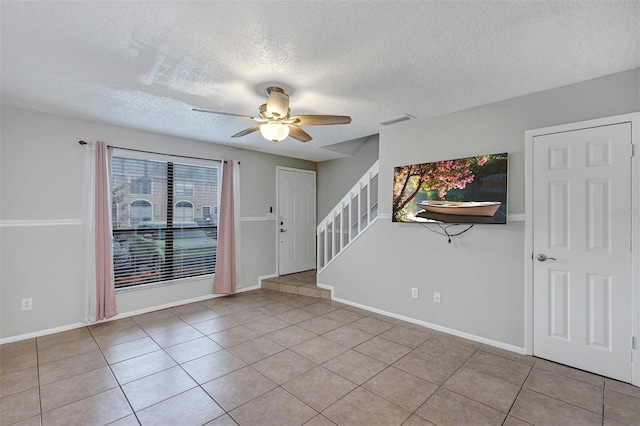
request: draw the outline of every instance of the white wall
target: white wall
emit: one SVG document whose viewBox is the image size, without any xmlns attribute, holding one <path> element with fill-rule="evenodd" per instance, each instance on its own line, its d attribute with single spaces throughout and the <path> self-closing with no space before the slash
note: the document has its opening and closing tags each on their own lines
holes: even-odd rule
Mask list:
<svg viewBox="0 0 640 426">
<path fill-rule="evenodd" d="M 379 135 L 372 135 L 366 141 L 360 149 L 352 156 L 334 160 L 319 162 L 317 166 L 317 201 L 318 223 L 328 214 L 353 186 L 369 169 L 379 159 Z"/>
<path fill-rule="evenodd" d="M 400 165 L 503 152 L 509 152 L 509 213 L 524 213 L 524 130 L 631 112 L 640 110 L 640 69 L 621 73 L 438 117 L 413 121 L 383 128 L 380 134 L 379 210 L 382 218 L 319 275 L 319 283 L 335 287 L 335 295 L 339 298 L 515 347 L 524 347 L 524 222 L 512 222 L 507 225 L 479 225 L 449 244 L 446 238 L 433 233 L 418 224 L 391 223 L 393 167 Z M 420 300 L 410 299 L 410 287 L 419 288 Z M 441 292 L 442 304 L 432 303 L 434 290 Z"/>
<path fill-rule="evenodd" d="M 102 140 L 112 145 L 166 153 L 213 158 L 228 158 L 240 161 L 240 186 L 241 246 L 239 289 L 258 285 L 258 277 L 276 273 L 276 221 L 265 219 L 270 207 L 276 207 L 276 166 L 315 170 L 316 163 L 107 125 L 4 106 L 1 111 L 0 173 L 0 340 L 76 323 L 81 319 L 81 298 L 83 283 L 82 185 L 84 160 L 84 149 L 78 144 L 78 140 Z M 209 295 L 212 287 L 212 280 L 200 280 L 152 289 L 126 292 L 116 295 L 120 314 Z M 33 311 L 20 312 L 20 300 L 28 297 L 33 298 Z"/>
</svg>

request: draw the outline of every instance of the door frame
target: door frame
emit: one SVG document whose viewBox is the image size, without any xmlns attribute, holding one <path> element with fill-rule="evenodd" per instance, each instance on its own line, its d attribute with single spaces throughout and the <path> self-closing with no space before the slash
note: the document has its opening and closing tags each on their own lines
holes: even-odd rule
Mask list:
<svg viewBox="0 0 640 426">
<path fill-rule="evenodd" d="M 312 194 L 314 201 L 314 234 L 316 233 L 315 228 L 317 225 L 317 199 L 316 195 L 317 191 L 317 178 L 315 170 L 301 169 L 282 166 L 276 166 L 276 199 L 275 226 L 276 238 L 275 242 L 276 246 L 276 276 L 280 276 L 280 244 L 279 242 L 280 238 L 279 234 L 280 224 L 279 214 L 280 210 L 280 200 L 279 196 L 280 188 L 280 171 L 286 171 L 299 172 L 312 174 L 313 178 L 313 194 Z M 317 263 L 317 244 L 314 244 L 316 261 L 314 264 Z"/>
<path fill-rule="evenodd" d="M 533 294 L 533 258 L 534 254 L 533 239 L 533 145 L 535 137 L 553 133 L 568 132 L 587 128 L 598 127 L 622 123 L 631 123 L 632 135 L 632 145 L 636 151 L 631 158 L 631 174 L 632 186 L 631 201 L 632 211 L 630 212 L 632 229 L 631 244 L 633 248 L 631 265 L 632 289 L 632 332 L 635 342 L 630 354 L 633 358 L 632 367 L 632 383 L 640 387 L 640 157 L 637 146 L 640 140 L 640 112 L 625 114 L 529 130 L 525 131 L 525 248 L 524 252 L 525 260 L 525 298 L 524 302 L 525 314 L 525 353 L 533 356 L 533 335 L 534 317 Z"/>
</svg>

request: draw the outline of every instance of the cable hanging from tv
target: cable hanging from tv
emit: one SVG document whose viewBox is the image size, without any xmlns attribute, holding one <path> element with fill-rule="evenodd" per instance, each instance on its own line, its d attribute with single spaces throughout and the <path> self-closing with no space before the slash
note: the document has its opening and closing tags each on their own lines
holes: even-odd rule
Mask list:
<svg viewBox="0 0 640 426">
<path fill-rule="evenodd" d="M 430 231 L 435 233 L 439 235 L 446 236 L 448 239 L 448 243 L 452 242 L 451 238 L 459 236 L 463 234 L 472 228 L 474 224 L 469 225 L 468 227 L 461 231 L 454 234 L 449 232 L 449 228 L 456 226 L 461 226 L 464 224 L 452 224 L 445 226 L 439 223 L 435 224 L 441 229 L 441 232 L 430 228 L 427 223 L 419 223 L 424 227 Z"/>
</svg>

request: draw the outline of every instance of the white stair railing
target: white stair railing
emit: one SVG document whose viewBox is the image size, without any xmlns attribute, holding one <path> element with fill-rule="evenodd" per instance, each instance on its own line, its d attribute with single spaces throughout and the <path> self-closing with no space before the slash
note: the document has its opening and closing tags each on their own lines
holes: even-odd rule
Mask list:
<svg viewBox="0 0 640 426">
<path fill-rule="evenodd" d="M 320 272 L 351 244 L 362 232 L 372 224 L 378 216 L 378 180 L 379 164 L 377 160 L 371 167 L 334 208 L 317 226 L 317 271 Z"/>
</svg>

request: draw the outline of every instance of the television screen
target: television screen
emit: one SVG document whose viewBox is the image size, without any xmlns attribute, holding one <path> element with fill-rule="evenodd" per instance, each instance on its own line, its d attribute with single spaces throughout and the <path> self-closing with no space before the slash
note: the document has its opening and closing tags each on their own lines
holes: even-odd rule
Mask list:
<svg viewBox="0 0 640 426">
<path fill-rule="evenodd" d="M 507 173 L 508 153 L 502 153 L 394 167 L 393 210 L 393 222 L 408 222 L 478 224 L 507 224 Z"/>
</svg>

